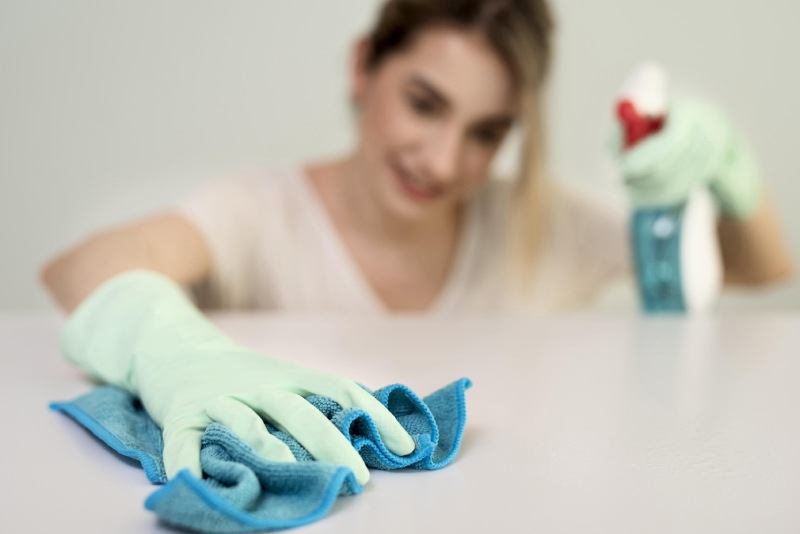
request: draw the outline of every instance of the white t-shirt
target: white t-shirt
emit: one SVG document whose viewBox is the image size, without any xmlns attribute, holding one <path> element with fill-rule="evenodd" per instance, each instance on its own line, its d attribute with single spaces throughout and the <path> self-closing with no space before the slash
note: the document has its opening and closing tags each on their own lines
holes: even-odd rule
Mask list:
<svg viewBox="0 0 800 534">
<path fill-rule="evenodd" d="M 212 254 L 212 274 L 203 286 L 195 289 L 196 302 L 203 308 L 256 309 L 364 315 L 390 313 L 359 268 L 336 229 L 322 201 L 302 168 L 293 167 L 244 173 L 210 181 L 177 205 L 176 210 L 194 224 L 206 239 Z M 510 184 L 494 180 L 482 188 L 469 203 L 454 262 L 442 291 L 427 312 L 433 314 L 488 311 L 559 311 L 584 305 L 609 281 L 630 271 L 624 214 L 563 186 L 555 186 L 552 209 L 532 291 L 523 297 L 509 289 L 501 268 L 506 233 L 502 214 L 506 208 Z"/>
</svg>

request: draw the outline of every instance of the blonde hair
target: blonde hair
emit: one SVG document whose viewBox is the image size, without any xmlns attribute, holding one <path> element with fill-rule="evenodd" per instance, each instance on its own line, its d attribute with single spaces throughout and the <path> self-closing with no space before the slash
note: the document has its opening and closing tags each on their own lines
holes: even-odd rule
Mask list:
<svg viewBox="0 0 800 534">
<path fill-rule="evenodd" d="M 507 220 L 510 242 L 507 266 L 513 278 L 523 288 L 529 287 L 544 236 L 549 182 L 546 155 L 544 104 L 544 87 L 551 66 L 554 23 L 550 9 L 545 0 L 387 0 L 379 12 L 377 21 L 370 33 L 366 62 L 367 68 L 376 68 L 387 56 L 407 48 L 421 31 L 434 25 L 445 25 L 481 32 L 506 65 L 520 91 L 523 140 L 510 212 Z"/>
</svg>

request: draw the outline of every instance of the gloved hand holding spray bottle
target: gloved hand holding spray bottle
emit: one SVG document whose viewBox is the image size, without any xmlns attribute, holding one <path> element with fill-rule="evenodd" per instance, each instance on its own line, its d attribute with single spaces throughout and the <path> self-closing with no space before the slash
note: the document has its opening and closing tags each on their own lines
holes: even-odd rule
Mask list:
<svg viewBox="0 0 800 534">
<path fill-rule="evenodd" d="M 713 306 L 722 287 L 723 269 L 716 232 L 717 209 L 721 216 L 741 220 L 753 214 L 761 201 L 762 189 L 761 174 L 752 150 L 736 131 L 724 113 L 712 104 L 695 100 L 668 98 L 667 75 L 658 64 L 646 63 L 636 69 L 622 87 L 616 109 L 621 128 L 614 137 L 612 149 L 619 157 L 623 176 L 633 212 L 630 222 L 630 236 L 641 305 L 647 313 L 669 312 L 678 313 L 706 311 Z"/>
</svg>

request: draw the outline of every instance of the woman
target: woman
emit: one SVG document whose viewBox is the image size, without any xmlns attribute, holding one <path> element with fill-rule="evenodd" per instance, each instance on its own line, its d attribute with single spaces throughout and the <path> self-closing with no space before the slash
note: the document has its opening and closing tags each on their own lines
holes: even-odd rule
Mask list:
<svg viewBox="0 0 800 534">
<path fill-rule="evenodd" d="M 328 395 L 344 406 L 359 406 L 371 412 L 388 447 L 400 455 L 413 451 L 413 441 L 386 410 L 353 382 L 243 349 L 218 332 L 184 296 L 180 286 L 192 288 L 200 305 L 369 313 L 392 311 L 438 312 L 516 308 L 559 309 L 578 305 L 627 268 L 623 224 L 615 214 L 547 184 L 543 152 L 542 97 L 551 54 L 552 19 L 544 0 L 388 0 L 372 32 L 355 47 L 351 92 L 358 114 L 358 144 L 347 157 L 298 169 L 273 170 L 213 182 L 169 213 L 97 235 L 46 265 L 42 279 L 61 306 L 72 314 L 61 341 L 64 355 L 90 373 L 139 395 L 151 416 L 164 430 L 164 460 L 169 477 L 186 467 L 199 476 L 200 435 L 211 421 L 222 422 L 269 459 L 293 461 L 288 448 L 265 431 L 262 420 L 270 421 L 299 440 L 316 458 L 351 467 L 362 484 L 369 478 L 361 458 L 325 418 L 301 398 L 311 394 Z M 746 153 L 747 147 L 718 124 L 705 124 L 690 113 L 678 122 L 716 133 L 726 146 L 710 145 L 703 158 L 718 163 L 706 177 L 725 215 L 719 225 L 727 278 L 746 283 L 761 283 L 784 277 L 791 267 L 756 172 L 746 173 L 732 154 Z M 663 167 L 680 166 L 688 138 L 665 134 L 648 145 L 633 168 L 657 179 L 655 185 L 630 177 L 631 191 L 645 187 L 650 199 L 659 195 Z M 518 123 L 525 131 L 519 175 L 513 183 L 489 179 L 489 166 L 505 136 Z"/>
</svg>

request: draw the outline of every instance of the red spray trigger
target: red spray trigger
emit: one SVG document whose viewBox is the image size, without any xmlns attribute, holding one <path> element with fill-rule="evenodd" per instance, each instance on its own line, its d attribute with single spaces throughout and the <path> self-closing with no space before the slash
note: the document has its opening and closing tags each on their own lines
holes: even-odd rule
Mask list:
<svg viewBox="0 0 800 534">
<path fill-rule="evenodd" d="M 631 100 L 621 100 L 617 106 L 617 116 L 623 126 L 625 139 L 624 144 L 625 149 L 629 149 L 649 135 L 660 131 L 664 124 L 665 120 L 664 116 L 651 116 L 640 114 Z"/>
<path fill-rule="evenodd" d="M 659 131 L 664 125 L 668 108 L 668 84 L 666 72 L 661 66 L 653 62 L 647 62 L 638 66 L 624 82 L 618 94 L 616 110 L 617 117 L 624 129 L 624 148 L 629 149 L 646 137 Z"/>
</svg>

